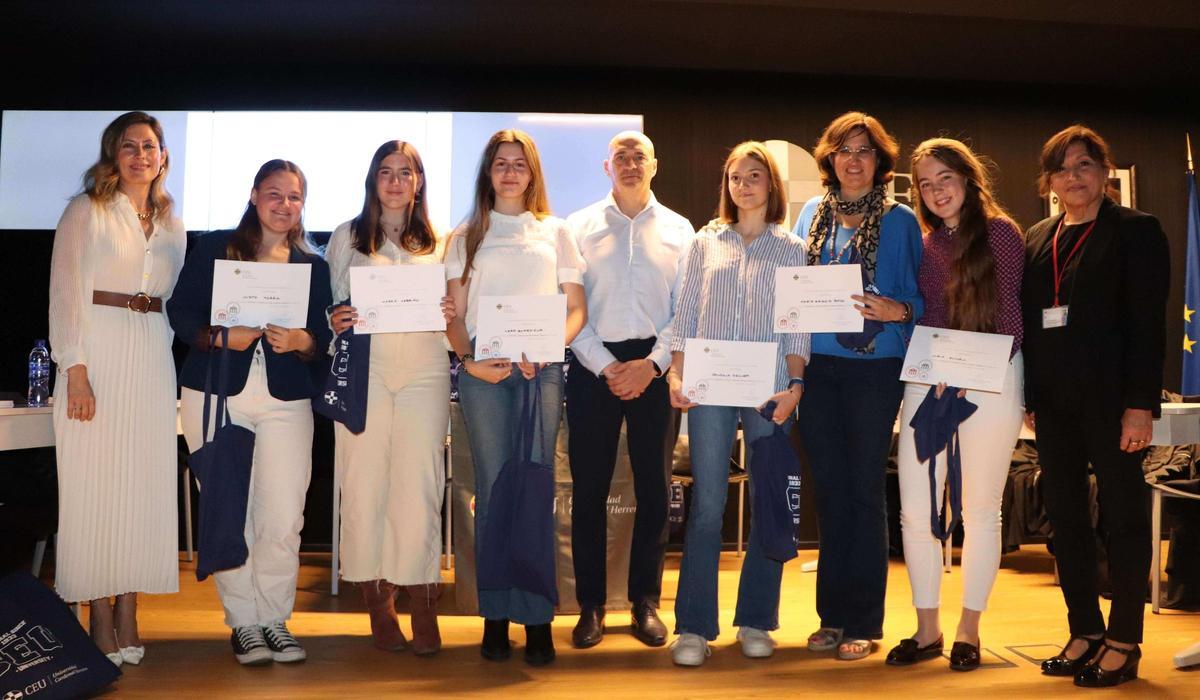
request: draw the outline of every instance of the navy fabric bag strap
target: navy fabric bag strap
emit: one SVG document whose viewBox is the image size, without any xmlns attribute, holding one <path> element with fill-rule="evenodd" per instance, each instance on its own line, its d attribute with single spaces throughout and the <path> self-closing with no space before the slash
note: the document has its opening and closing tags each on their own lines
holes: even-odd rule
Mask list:
<svg viewBox="0 0 1200 700">
<path fill-rule="evenodd" d="M 521 411 L 517 425 L 517 434 L 515 438 L 515 449 L 514 454 L 519 463 L 526 464 L 533 462 L 533 447 L 544 439 L 544 428 L 540 409 L 541 391 L 540 378 L 536 374 L 534 379 L 528 382 L 522 393 L 522 404 Z M 534 439 L 540 441 L 535 444 Z"/>
<path fill-rule="evenodd" d="M 962 504 L 962 486 L 961 453 L 958 430 L 954 430 L 946 449 L 947 457 L 947 474 L 945 488 L 949 491 L 950 522 L 943 527 L 943 521 L 945 512 L 941 507 L 936 488 L 936 454 L 930 457 L 928 470 L 931 502 L 931 530 L 933 535 L 943 542 L 950 537 L 961 518 Z"/>
<path fill-rule="evenodd" d="M 215 432 L 231 422 L 228 414 L 227 401 L 229 366 L 229 357 L 230 353 L 228 348 L 229 332 L 228 327 L 216 327 L 210 330 L 210 348 L 214 348 L 216 339 L 219 334 L 221 341 L 219 367 L 217 385 L 217 394 L 216 409 L 218 423 L 214 431 Z M 212 393 L 212 371 L 213 357 L 210 349 L 210 355 L 206 370 L 204 393 L 202 425 L 202 444 L 206 445 L 213 441 L 209 437 L 210 412 Z"/>
</svg>

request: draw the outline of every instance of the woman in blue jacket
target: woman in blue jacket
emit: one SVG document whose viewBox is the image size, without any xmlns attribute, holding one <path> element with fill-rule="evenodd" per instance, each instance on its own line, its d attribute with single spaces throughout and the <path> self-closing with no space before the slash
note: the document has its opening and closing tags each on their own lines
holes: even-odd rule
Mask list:
<svg viewBox="0 0 1200 700">
<path fill-rule="evenodd" d="M 812 470 L 820 535 L 817 599 L 821 627 L 808 638 L 810 651 L 837 650 L 838 659 L 864 659 L 881 637 L 887 576 L 887 544 L 885 465 L 904 386 L 898 378 L 914 320 L 922 315 L 923 301 L 916 282 L 924 243 L 914 211 L 885 196 L 900 148 L 875 117 L 852 111 L 836 118 L 824 131 L 813 153 L 828 193 L 805 204 L 794 231 L 807 241 L 808 265 L 860 264 L 865 294 L 856 299 L 865 324 L 863 333 L 814 333 L 804 392 L 799 408 L 799 425 Z"/>
<path fill-rule="evenodd" d="M 200 238 L 185 262 L 176 291 L 166 309 L 176 336 L 191 346 L 181 372 L 181 415 L 185 437 L 193 452 L 202 445 L 203 392 L 206 369 L 214 350 L 209 339 L 214 260 L 311 265 L 307 320 L 304 328 L 233 326 L 229 333 L 230 365 L 228 409 L 232 422 L 256 433 L 245 533 L 249 555 L 243 566 L 215 573 L 235 656 L 240 663 L 296 662 L 305 659 L 305 651 L 285 627 L 294 603 L 299 563 L 299 549 L 305 497 L 310 476 L 313 423 L 311 404 L 331 337 L 324 310 L 331 305 L 329 270 L 324 260 L 313 251 L 301 222 L 307 182 L 297 165 L 284 160 L 270 160 L 258 170 L 243 218 L 234 230 L 213 232 Z"/>
</svg>

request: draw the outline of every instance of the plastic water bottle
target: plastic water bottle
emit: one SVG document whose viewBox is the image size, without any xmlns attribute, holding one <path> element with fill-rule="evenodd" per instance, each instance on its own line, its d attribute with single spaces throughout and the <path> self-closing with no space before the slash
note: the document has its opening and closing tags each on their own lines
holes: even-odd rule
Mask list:
<svg viewBox="0 0 1200 700">
<path fill-rule="evenodd" d="M 27 398 L 29 407 L 39 407 L 47 405 L 49 397 L 50 359 L 50 354 L 45 340 L 38 339 L 30 354 L 29 359 L 28 392 Z"/>
</svg>

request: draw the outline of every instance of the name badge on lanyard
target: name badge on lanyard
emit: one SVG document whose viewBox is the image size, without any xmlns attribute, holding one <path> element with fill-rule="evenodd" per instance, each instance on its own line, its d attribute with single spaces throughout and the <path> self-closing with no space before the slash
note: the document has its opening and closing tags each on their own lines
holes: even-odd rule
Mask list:
<svg viewBox="0 0 1200 700">
<path fill-rule="evenodd" d="M 1094 219 L 1091 224 L 1083 233 L 1066 257 L 1060 270 L 1059 266 L 1058 241 L 1066 217 L 1064 215 L 1056 229 L 1052 242 L 1052 254 L 1054 293 L 1054 305 L 1042 310 L 1042 329 L 1048 329 L 1064 327 L 1068 324 L 1068 305 L 1060 305 L 1059 299 L 1062 281 L 1069 263 L 1080 250 L 1094 229 L 1096 223 Z"/>
<path fill-rule="evenodd" d="M 1056 306 L 1042 309 L 1042 325 L 1043 329 L 1047 329 L 1063 327 L 1067 326 L 1068 312 L 1068 306 Z"/>
</svg>

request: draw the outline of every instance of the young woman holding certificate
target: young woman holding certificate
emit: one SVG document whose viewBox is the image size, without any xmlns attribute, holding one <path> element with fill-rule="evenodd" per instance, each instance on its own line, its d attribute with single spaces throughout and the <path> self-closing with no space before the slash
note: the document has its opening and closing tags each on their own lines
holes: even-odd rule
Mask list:
<svg viewBox="0 0 1200 700">
<path fill-rule="evenodd" d="M 1022 327 L 1020 293 L 1025 249 L 1019 230 L 993 197 L 987 169 L 963 142 L 939 137 L 922 142 L 912 154 L 912 170 L 920 195 L 917 211 L 925 236 L 918 282 L 926 304 L 920 325 L 1013 336 L 1012 347 L 1002 393 L 959 391 L 978 408 L 958 429 L 962 456 L 962 513 L 965 536 L 962 553 L 963 605 L 950 658 L 950 668 L 963 671 L 976 669 L 980 662 L 979 622 L 997 573 L 1001 554 L 1001 499 L 1023 414 Z M 890 651 L 886 661 L 892 665 L 906 665 L 942 656 L 943 642 L 939 618 L 943 544 L 931 531 L 931 508 L 941 508 L 941 500 L 931 505 L 929 460 L 918 460 L 911 421 L 930 390 L 926 384 L 910 383 L 905 386 L 900 426 L 899 476 L 904 553 L 918 619 L 917 632 Z M 947 476 L 947 456 L 944 450 L 933 458 L 938 470 L 933 493 L 942 495 Z M 938 398 L 946 388 L 937 387 Z"/>
<path fill-rule="evenodd" d="M 482 295 L 566 295 L 565 342 L 571 342 L 587 322 L 582 272 L 583 262 L 569 228 L 563 220 L 550 217 L 541 164 L 535 144 L 527 133 L 513 129 L 494 133 L 484 149 L 476 176 L 474 205 L 465 222 L 452 234 L 445 261 L 449 288 L 457 312 L 446 333 L 464 365 L 458 382 L 475 471 L 475 521 L 477 562 L 481 534 L 486 529 L 491 489 L 504 463 L 514 455 L 514 439 L 524 397 L 536 382 L 541 398 L 538 410 L 543 430 L 533 449 L 534 462 L 552 462 L 563 397 L 563 376 L 561 363 L 541 365 L 522 361 L 522 357 L 477 359 L 473 351 Z M 525 661 L 535 666 L 550 663 L 555 655 L 550 625 L 554 610 L 549 597 L 514 588 L 505 590 L 479 590 L 479 610 L 485 621 L 481 653 L 485 659 L 500 661 L 510 657 L 509 620 L 526 625 Z"/>
<path fill-rule="evenodd" d="M 405 587 L 410 601 L 414 652 L 429 655 L 441 648 L 436 612 L 440 578 L 441 512 L 445 481 L 444 446 L 449 406 L 449 371 L 443 331 L 372 334 L 365 429 L 357 435 L 335 422 L 335 459 L 341 491 L 341 577 L 360 584 L 369 613 L 375 646 L 387 650 L 402 650 L 407 644 L 397 622 L 394 599 L 398 587 Z M 387 141 L 376 150 L 366 175 L 364 204 L 358 216 L 335 229 L 325 252 L 331 273 L 333 298 L 339 302 L 351 298 L 350 268 L 355 267 L 441 264 L 444 246 L 429 222 L 424 166 L 415 147 L 403 141 Z M 336 335 L 352 327 L 359 318 L 355 306 L 341 305 L 332 310 L 330 321 Z"/>
<path fill-rule="evenodd" d="M 813 153 L 828 193 L 808 201 L 800 215 L 794 231 L 808 242 L 808 264 L 859 264 L 866 294 L 858 299 L 865 326 L 863 333 L 814 333 L 807 386 L 799 411 L 800 432 L 811 464 L 820 535 L 817 606 L 821 627 L 808 638 L 808 649 L 815 651 L 837 650 L 838 659 L 849 660 L 865 658 L 882 635 L 887 572 L 885 468 L 903 388 L 898 378 L 913 320 L 922 316 L 922 300 L 916 281 L 923 243 L 914 212 L 885 196 L 900 148 L 875 117 L 852 111 L 836 118 L 824 131 Z"/>
<path fill-rule="evenodd" d="M 211 308 L 216 260 L 310 265 L 307 318 L 303 327 L 286 328 L 267 323 L 265 328 L 236 325 L 229 329 L 230 368 L 228 409 L 232 423 L 255 432 L 253 464 L 244 532 L 249 554 L 244 565 L 215 573 L 235 656 L 241 664 L 302 661 L 306 652 L 285 627 L 294 603 L 299 563 L 299 549 L 305 497 L 310 475 L 313 426 L 311 399 L 317 392 L 316 376 L 327 362 L 324 351 L 332 337 L 324 311 L 331 303 L 328 265 L 313 251 L 301 222 L 307 182 L 299 168 L 289 161 L 271 160 L 256 173 L 248 204 L 236 230 L 211 233 L 200 238 L 184 264 L 177 293 L 166 307 L 176 335 L 191 347 L 180 373 L 182 421 L 185 437 L 193 453 L 203 445 L 202 424 L 206 368 L 220 351 L 212 345 Z"/>
<path fill-rule="evenodd" d="M 723 514 L 728 487 L 729 457 L 740 418 L 746 444 L 772 433 L 776 424 L 788 427 L 804 389 L 805 366 L 809 356 L 809 335 L 805 333 L 780 334 L 773 331 L 775 271 L 778 267 L 806 265 L 804 244 L 784 228 L 787 200 L 777 166 L 763 143 L 745 142 L 732 149 L 726 161 L 720 186 L 718 218 L 699 231 L 691 247 L 684 270 L 671 346 L 672 361 L 668 376 L 672 406 L 688 410 L 688 427 L 694 483 L 675 608 L 677 639 L 672 646 L 672 661 L 683 666 L 701 666 L 709 654 L 708 643 L 719 635 L 717 588 Z M 699 338 L 720 341 L 750 341 L 777 344 L 772 394 L 755 399 L 775 402 L 773 423 L 761 417 L 756 408 L 721 405 L 698 405 L 683 394 L 686 340 Z M 782 564 L 763 555 L 752 538 L 742 567 L 735 624 L 743 653 L 749 657 L 769 657 L 776 646 L 768 631 L 777 629 Z"/>
</svg>

